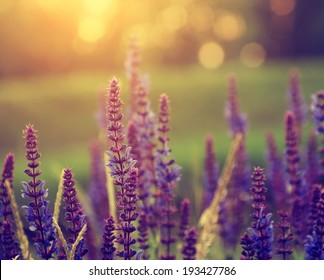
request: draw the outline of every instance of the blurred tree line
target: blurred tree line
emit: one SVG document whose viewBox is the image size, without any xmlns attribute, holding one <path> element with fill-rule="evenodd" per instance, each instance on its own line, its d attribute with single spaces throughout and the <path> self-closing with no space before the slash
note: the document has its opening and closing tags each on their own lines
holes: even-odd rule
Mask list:
<svg viewBox="0 0 324 280">
<path fill-rule="evenodd" d="M 0 0 L 0 78 L 15 75 L 38 74 L 50 72 L 61 72 L 79 70 L 104 69 L 122 67 L 127 45 L 127 38 L 132 34 L 137 34 L 145 52 L 145 60 L 149 59 L 151 65 L 175 64 L 192 64 L 197 62 L 197 54 L 200 46 L 207 41 L 218 41 L 224 49 L 226 59 L 237 59 L 244 44 L 255 42 L 262 44 L 266 51 L 268 59 L 292 58 L 318 56 L 324 55 L 324 0 L 244 0 L 164 0 L 160 1 L 140 0 L 69 0 Z M 226 19 L 229 24 L 235 24 L 234 20 L 245 27 L 244 33 L 231 40 L 226 40 L 220 36 L 219 28 L 225 28 L 226 35 Z M 231 12 L 237 18 L 225 18 L 221 27 L 215 27 L 215 23 L 225 10 Z"/>
</svg>

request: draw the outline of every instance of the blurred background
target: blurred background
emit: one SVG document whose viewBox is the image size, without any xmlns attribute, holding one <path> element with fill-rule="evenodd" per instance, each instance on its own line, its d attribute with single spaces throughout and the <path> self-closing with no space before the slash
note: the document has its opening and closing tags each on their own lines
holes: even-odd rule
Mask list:
<svg viewBox="0 0 324 280">
<path fill-rule="evenodd" d="M 172 110 L 172 143 L 173 153 L 178 163 L 183 166 L 183 178 L 179 189 L 200 187 L 205 138 L 208 133 L 214 135 L 217 154 L 222 164 L 228 150 L 230 137 L 227 131 L 223 108 L 226 100 L 227 78 L 231 72 L 237 75 L 241 110 L 247 114 L 249 120 L 247 141 L 252 165 L 264 164 L 264 135 L 266 131 L 274 130 L 282 149 L 283 145 L 283 114 L 287 107 L 286 93 L 290 68 L 298 68 L 301 73 L 301 86 L 308 104 L 312 93 L 324 87 L 323 67 L 324 57 L 324 1 L 290 0 L 163 0 L 159 1 L 141 0 L 0 0 L 0 153 L 2 160 L 9 151 L 16 153 L 16 181 L 28 179 L 23 173 L 25 161 L 23 141 L 21 132 L 27 123 L 34 123 L 39 132 L 44 178 L 55 188 L 62 167 L 72 167 L 80 184 L 86 186 L 88 182 L 89 168 L 88 146 L 90 139 L 98 136 L 98 128 L 95 117 L 98 105 L 98 92 L 107 87 L 110 78 L 115 74 L 121 81 L 124 101 L 128 100 L 128 87 L 124 68 L 129 38 L 135 34 L 142 49 L 142 70 L 150 75 L 152 106 L 156 112 L 158 96 L 164 91 L 170 95 Z"/>
</svg>

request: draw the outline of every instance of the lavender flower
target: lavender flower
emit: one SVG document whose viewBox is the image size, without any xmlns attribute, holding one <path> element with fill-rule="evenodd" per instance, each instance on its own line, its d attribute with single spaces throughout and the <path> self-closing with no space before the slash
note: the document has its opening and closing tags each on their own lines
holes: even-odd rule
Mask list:
<svg viewBox="0 0 324 280">
<path fill-rule="evenodd" d="M 248 233 L 250 237 L 254 243 L 255 254 L 255 258 L 259 260 L 266 260 L 272 258 L 272 253 L 273 231 L 272 220 L 271 222 L 272 214 L 270 213 L 266 214 L 265 196 L 267 189 L 265 186 L 265 179 L 264 170 L 259 167 L 255 167 L 253 172 L 251 176 L 252 180 L 252 185 L 251 189 L 252 197 L 252 204 L 253 212 L 251 215 L 252 219 L 251 228 L 248 229 Z"/>
<path fill-rule="evenodd" d="M 180 179 L 180 168 L 174 164 L 174 160 L 169 158 L 171 150 L 168 146 L 169 139 L 166 134 L 170 130 L 169 126 L 170 116 L 170 108 L 168 96 L 165 94 L 161 94 L 159 102 L 159 125 L 158 129 L 159 133 L 159 140 L 161 147 L 157 151 L 157 165 L 156 169 L 157 179 L 157 183 L 160 189 L 161 193 L 160 201 L 159 202 L 161 206 L 161 242 L 166 248 L 165 253 L 160 257 L 163 259 L 174 259 L 175 257 L 171 252 L 171 246 L 176 240 L 173 234 L 173 229 L 175 226 L 175 222 L 173 216 L 176 210 L 173 204 L 174 202 L 174 197 L 173 190 L 177 181 Z"/>
<path fill-rule="evenodd" d="M 214 196 L 215 192 L 217 189 L 218 180 L 219 172 L 219 166 L 217 162 L 216 161 L 216 155 L 213 146 L 213 140 L 212 136 L 208 136 L 206 139 L 205 144 L 205 154 L 204 169 L 203 180 L 204 190 L 203 195 L 202 210 L 206 209 L 210 204 Z"/>
<path fill-rule="evenodd" d="M 321 244 L 320 238 L 318 234 L 318 226 L 316 225 L 314 225 L 313 230 L 311 235 L 307 235 L 306 240 L 304 245 L 305 253 L 305 259 L 308 260 L 324 260 L 324 256 L 322 246 L 322 242 Z"/>
<path fill-rule="evenodd" d="M 138 199 L 136 193 L 137 185 L 138 187 L 137 169 L 134 167 L 136 163 L 130 155 L 130 149 L 123 142 L 125 137 L 122 132 L 123 126 L 121 122 L 123 117 L 121 110 L 122 102 L 120 96 L 120 91 L 117 79 L 114 78 L 110 83 L 107 99 L 108 137 L 112 144 L 108 153 L 109 155 L 109 166 L 111 171 L 111 175 L 114 179 L 115 185 L 120 187 L 121 189 L 117 191 L 118 200 L 117 204 L 121 211 L 119 218 L 121 224 L 120 229 L 124 233 L 117 236 L 117 242 L 124 246 L 124 250 L 116 253 L 117 255 L 129 261 L 137 252 L 130 247 L 137 242 L 132 236 L 132 232 L 136 230 L 133 223 L 137 218 L 138 214 L 136 211 L 136 202 Z"/>
<path fill-rule="evenodd" d="M 227 119 L 228 124 L 231 135 L 233 136 L 238 133 L 240 133 L 245 134 L 246 130 L 246 125 L 247 123 L 246 116 L 240 112 L 239 107 L 237 89 L 236 77 L 233 75 L 231 75 L 228 80 L 228 97 L 227 102 L 225 106 L 225 115 Z"/>
<path fill-rule="evenodd" d="M 316 135 L 314 131 L 312 131 L 309 135 L 307 150 L 307 171 L 306 169 L 307 174 L 306 176 L 307 180 L 307 184 L 310 186 L 317 183 L 318 181 L 318 166 L 319 162 L 318 155 L 318 151 Z"/>
<path fill-rule="evenodd" d="M 253 241 L 256 254 L 255 255 L 255 259 L 258 260 L 267 260 L 272 259 L 272 254 L 273 232 L 273 227 L 271 219 L 273 214 L 269 213 L 267 215 L 263 214 L 263 208 L 261 208 L 260 211 L 259 219 L 255 223 L 255 228 L 249 228 L 248 231 L 250 237 Z"/>
<path fill-rule="evenodd" d="M 8 180 L 12 188 L 13 179 L 14 161 L 14 155 L 10 153 L 9 153 L 5 159 L 2 173 L 2 177 L 0 183 L 0 200 L 2 204 L 2 216 L 4 221 L 8 220 L 12 215 L 12 211 L 10 205 L 10 200 L 7 193 L 5 185 L 4 185 L 6 180 Z M 0 228 L 2 224 L 2 220 L 0 220 Z"/>
<path fill-rule="evenodd" d="M 102 259 L 105 260 L 113 260 L 116 249 L 114 246 L 115 235 L 114 234 L 115 229 L 114 220 L 112 216 L 109 217 L 109 218 L 105 220 L 105 227 L 103 237 L 103 241 L 104 241 L 103 245 L 101 249 L 102 255 Z"/>
<path fill-rule="evenodd" d="M 285 116 L 286 134 L 286 169 L 288 177 L 289 183 L 291 185 L 293 194 L 292 219 L 292 224 L 294 229 L 295 237 L 295 242 L 297 246 L 300 246 L 305 237 L 305 232 L 303 229 L 303 224 L 307 222 L 307 211 L 305 202 L 304 198 L 309 196 L 302 176 L 300 164 L 300 154 L 298 146 L 298 137 L 296 127 L 295 117 L 293 113 L 287 112 Z"/>
<path fill-rule="evenodd" d="M 91 199 L 91 203 L 95 213 L 97 222 L 101 225 L 106 217 L 109 215 L 108 197 L 106 185 L 106 177 L 104 165 L 103 153 L 101 143 L 95 138 L 91 143 L 90 147 L 91 163 L 91 169 L 90 171 L 91 177 L 89 195 Z"/>
<path fill-rule="evenodd" d="M 254 242 L 248 233 L 244 233 L 240 240 L 240 243 L 242 247 L 241 258 L 239 259 L 244 260 L 253 260 L 255 255 Z"/>
<path fill-rule="evenodd" d="M 27 125 L 25 130 L 23 131 L 25 140 L 26 154 L 26 158 L 28 161 L 28 168 L 24 171 L 30 178 L 29 182 L 22 182 L 23 188 L 22 194 L 23 198 L 29 197 L 32 201 L 26 206 L 21 207 L 25 210 L 27 220 L 30 224 L 29 229 L 36 233 L 34 246 L 35 245 L 39 256 L 44 259 L 52 259 L 57 251 L 56 245 L 57 241 L 55 233 L 55 228 L 52 222 L 52 214 L 49 209 L 49 201 L 46 199 L 48 191 L 45 187 L 45 181 L 38 179 L 38 176 L 42 174 L 38 168 L 40 164 L 38 161 L 41 155 L 38 151 L 38 147 L 37 132 L 32 125 Z"/>
<path fill-rule="evenodd" d="M 184 245 L 182 249 L 183 259 L 186 260 L 195 260 L 195 256 L 197 251 L 196 249 L 197 239 L 197 233 L 195 228 L 194 227 L 189 230 L 186 233 L 184 240 Z"/>
<path fill-rule="evenodd" d="M 72 246 L 75 242 L 80 232 L 85 224 L 85 216 L 82 209 L 81 205 L 77 197 L 77 191 L 75 187 L 75 182 L 73 179 L 73 174 L 71 169 L 64 169 L 63 180 L 64 191 L 63 192 L 63 199 L 66 204 L 65 209 L 66 210 L 65 215 L 65 219 L 70 226 L 68 230 L 71 235 L 68 239 L 69 244 Z M 83 238 L 80 242 L 75 253 L 74 259 L 81 260 L 88 250 L 85 247 L 85 241 Z"/>
<path fill-rule="evenodd" d="M 324 91 L 319 91 L 312 95 L 312 103 L 311 108 L 315 125 L 316 129 L 318 133 L 323 134 L 324 132 Z"/>
<path fill-rule="evenodd" d="M 310 205 L 309 220 L 309 234 L 312 235 L 314 229 L 314 225 L 316 225 L 318 220 L 318 207 L 317 207 L 320 200 L 321 192 L 321 185 L 313 185 L 312 188 L 313 189 L 312 194 L 312 200 Z"/>
<path fill-rule="evenodd" d="M 21 254 L 18 243 L 15 240 L 14 233 L 12 227 L 12 222 L 7 220 L 5 220 L 2 225 L 1 246 L 1 250 L 3 255 L 1 259 L 7 260 L 11 260 L 21 255 Z"/>
<path fill-rule="evenodd" d="M 127 58 L 125 64 L 126 71 L 126 75 L 129 81 L 130 95 L 130 116 L 134 115 L 133 114 L 136 110 L 136 89 L 140 80 L 140 72 L 141 56 L 141 52 L 139 47 L 138 42 L 136 37 L 132 37 L 130 40 L 129 45 L 129 50 L 127 54 Z"/>
<path fill-rule="evenodd" d="M 190 200 L 186 198 L 183 200 L 181 204 L 180 213 L 180 220 L 178 236 L 181 240 L 184 240 L 185 237 L 189 227 L 190 213 Z"/>
<path fill-rule="evenodd" d="M 296 120 L 296 129 L 298 141 L 300 140 L 302 126 L 305 122 L 307 118 L 307 106 L 304 100 L 300 87 L 300 83 L 299 72 L 295 69 L 293 69 L 290 74 L 290 77 L 288 91 L 287 93 L 289 105 L 289 110 L 293 112 L 295 116 Z"/>
<path fill-rule="evenodd" d="M 140 214 L 139 219 L 139 223 L 138 230 L 139 234 L 138 239 L 139 247 L 143 252 L 143 256 L 141 257 L 145 260 L 147 260 L 150 258 L 150 254 L 148 250 L 150 248 L 149 241 L 149 237 L 148 233 L 149 227 L 148 222 L 148 218 L 144 210 Z"/>
<path fill-rule="evenodd" d="M 143 202 L 143 210 L 147 213 L 149 225 L 154 234 L 158 218 L 159 212 L 149 201 L 153 195 L 157 201 L 159 198 L 159 191 L 157 187 L 155 170 L 156 160 L 156 156 L 154 150 L 156 146 L 155 141 L 157 132 L 156 131 L 156 124 L 155 117 L 150 107 L 150 103 L 147 96 L 148 92 L 147 87 L 143 85 L 143 81 L 140 81 L 136 89 L 136 114 L 132 116 L 137 132 L 138 149 L 137 154 L 141 154 L 138 156 L 139 179 L 140 197 Z"/>
<path fill-rule="evenodd" d="M 318 133 L 322 135 L 324 134 L 324 92 L 320 91 L 312 95 L 312 105 L 311 107 L 313 115 L 314 122 L 317 133 Z M 319 169 L 319 183 L 324 184 L 324 149 L 323 145 L 324 141 L 324 136 L 322 136 L 322 143 L 321 147 L 319 149 L 320 164 Z"/>
<path fill-rule="evenodd" d="M 277 145 L 274 138 L 272 133 L 268 133 L 266 136 L 267 144 L 267 159 L 268 169 L 267 167 L 269 181 L 271 186 L 273 190 L 274 195 L 273 195 L 275 202 L 278 207 L 285 204 L 287 201 L 288 196 L 285 184 L 285 177 L 283 165 L 281 157 L 279 155 Z"/>
<path fill-rule="evenodd" d="M 292 240 L 293 236 L 290 224 L 288 220 L 288 212 L 286 211 L 279 211 L 278 213 L 281 219 L 277 226 L 280 230 L 280 233 L 277 240 L 278 244 L 277 248 L 276 249 L 276 254 L 282 255 L 282 259 L 285 260 L 289 258 L 293 251 L 289 243 Z"/>
</svg>

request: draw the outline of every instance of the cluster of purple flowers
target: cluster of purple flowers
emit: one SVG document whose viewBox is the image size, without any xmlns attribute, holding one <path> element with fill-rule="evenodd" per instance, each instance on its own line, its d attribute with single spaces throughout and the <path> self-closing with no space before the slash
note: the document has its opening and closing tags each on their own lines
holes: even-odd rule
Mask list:
<svg viewBox="0 0 324 280">
<path fill-rule="evenodd" d="M 141 54 L 134 38 L 131 43 L 126 65 L 129 82 L 130 102 L 125 112 L 129 123 L 125 123 L 122 95 L 118 79 L 112 78 L 105 94 L 101 94 L 98 120 L 101 131 L 99 139 L 92 140 L 90 148 L 91 160 L 89 188 L 85 190 L 90 202 L 84 205 L 71 169 L 65 167 L 62 178 L 62 216 L 53 214 L 49 206 L 48 191 L 45 187 L 45 181 L 41 179 L 37 132 L 33 125 L 27 125 L 23 133 L 25 141 L 28 182 L 22 182 L 22 195 L 27 204 L 21 208 L 25 211 L 25 221 L 29 227 L 29 237 L 33 239 L 37 258 L 48 259 L 96 259 L 111 260 L 153 259 L 172 260 L 178 258 L 191 261 L 196 258 L 199 230 L 192 225 L 192 210 L 200 209 L 199 214 L 209 208 L 219 187 L 220 168 L 216 156 L 216 150 L 212 136 L 206 137 L 204 164 L 201 177 L 202 193 L 200 207 L 185 197 L 176 197 L 176 188 L 181 176 L 181 169 L 176 163 L 172 155 L 170 134 L 171 109 L 168 94 L 160 94 L 158 111 L 156 116 L 150 105 L 148 79 L 140 72 Z M 248 260 L 290 259 L 302 254 L 305 259 L 324 260 L 324 92 L 320 91 L 313 95 L 311 108 L 316 129 L 309 134 L 307 149 L 303 154 L 303 131 L 308 111 L 301 92 L 299 73 L 294 69 L 290 76 L 288 92 L 289 109 L 284 116 L 285 134 L 285 148 L 281 152 L 272 132 L 267 133 L 266 170 L 256 166 L 250 173 L 250 162 L 247 150 L 247 117 L 240 111 L 237 85 L 235 76 L 229 76 L 228 94 L 225 109 L 230 135 L 234 139 L 237 134 L 243 134 L 242 141 L 237 151 L 225 198 L 219 202 L 218 231 L 222 247 L 224 258 L 231 259 L 238 258 L 237 249 L 241 246 L 241 259 Z M 17 242 L 17 227 L 14 209 L 10 196 L 13 187 L 14 155 L 8 154 L 4 162 L 0 186 L 0 259 L 23 259 L 23 246 Z M 318 135 L 322 136 L 322 146 L 317 144 Z M 108 157 L 104 159 L 104 150 Z"/>
</svg>

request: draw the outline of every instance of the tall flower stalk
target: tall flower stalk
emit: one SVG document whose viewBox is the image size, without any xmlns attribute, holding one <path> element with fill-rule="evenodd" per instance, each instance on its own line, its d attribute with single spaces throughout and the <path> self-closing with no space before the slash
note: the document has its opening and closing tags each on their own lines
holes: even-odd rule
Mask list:
<svg viewBox="0 0 324 280">
<path fill-rule="evenodd" d="M 242 254 L 244 259 L 248 259 L 267 260 L 272 258 L 273 229 L 272 220 L 271 222 L 272 214 L 267 212 L 265 202 L 267 189 L 265 186 L 265 179 L 264 170 L 259 167 L 255 167 L 253 172 L 251 176 L 252 180 L 251 195 L 252 193 L 252 205 L 253 211 L 251 215 L 252 219 L 251 228 L 248 228 L 248 233 L 241 238 L 241 243 L 243 250 Z"/>
<path fill-rule="evenodd" d="M 170 129 L 169 125 L 170 117 L 170 108 L 168 96 L 165 94 L 161 94 L 159 102 L 159 128 L 158 126 L 160 147 L 157 151 L 157 165 L 156 169 L 157 177 L 157 183 L 161 192 L 161 195 L 158 202 L 160 204 L 161 214 L 161 220 L 160 224 L 161 230 L 161 242 L 165 247 L 165 252 L 161 256 L 162 259 L 173 259 L 176 257 L 172 252 L 172 245 L 176 240 L 173 231 L 176 225 L 174 219 L 174 214 L 176 210 L 174 203 L 174 193 L 173 193 L 176 183 L 180 178 L 180 168 L 174 164 L 174 160 L 170 158 L 171 150 L 168 146 L 170 139 L 167 135 Z"/>
<path fill-rule="evenodd" d="M 288 212 L 286 211 L 279 211 L 278 214 L 280 217 L 280 221 L 277 226 L 280 231 L 280 232 L 277 239 L 278 245 L 276 249 L 276 253 L 280 255 L 282 255 L 282 259 L 285 260 L 289 259 L 289 257 L 293 252 L 292 248 L 290 244 L 291 240 L 293 239 L 293 235 L 291 230 L 291 226 L 288 220 Z"/>
<path fill-rule="evenodd" d="M 279 154 L 278 148 L 274 137 L 272 133 L 268 133 L 266 136 L 267 148 L 267 172 L 270 184 L 272 188 L 274 193 L 273 197 L 277 207 L 280 208 L 287 203 L 288 196 L 286 188 L 285 178 L 285 174 L 282 159 Z"/>
<path fill-rule="evenodd" d="M 297 69 L 293 69 L 290 73 L 289 81 L 289 85 L 287 93 L 289 106 L 289 110 L 294 113 L 296 121 L 296 130 L 298 142 L 299 142 L 301 137 L 303 124 L 306 122 L 307 118 L 307 109 L 308 107 L 304 100 L 301 90 L 300 83 L 300 77 L 299 73 Z"/>
<path fill-rule="evenodd" d="M 27 182 L 22 182 L 23 188 L 22 194 L 23 198 L 29 197 L 31 201 L 29 202 L 27 206 L 22 206 L 26 213 L 26 217 L 29 224 L 29 229 L 34 232 L 36 236 L 34 238 L 36 248 L 39 256 L 44 259 L 52 259 L 57 251 L 56 245 L 57 241 L 55 230 L 52 220 L 53 216 L 49 208 L 49 202 L 46 198 L 49 191 L 45 187 L 45 181 L 37 178 L 41 175 L 41 171 L 38 169 L 40 164 L 38 161 L 41 155 L 38 151 L 38 142 L 37 131 L 35 130 L 33 125 L 27 125 L 25 130 L 23 132 L 25 140 L 26 156 L 28 169 L 24 171 L 31 179 Z"/>
<path fill-rule="evenodd" d="M 292 188 L 292 214 L 291 212 L 292 225 L 294 229 L 295 242 L 296 246 L 300 247 L 306 235 L 303 229 L 303 224 L 307 222 L 307 212 L 305 198 L 308 197 L 308 193 L 305 184 L 301 168 L 301 160 L 299 148 L 298 143 L 298 136 L 297 132 L 295 116 L 292 112 L 287 112 L 285 116 L 286 140 L 286 170 L 288 178 L 289 183 Z"/>
<path fill-rule="evenodd" d="M 102 259 L 105 260 L 113 260 L 114 258 L 115 253 L 116 249 L 114 245 L 115 235 L 114 233 L 115 229 L 115 224 L 114 220 L 112 216 L 109 217 L 109 218 L 105 220 L 105 225 L 103 237 L 103 246 L 101 247 Z"/>
<path fill-rule="evenodd" d="M 218 180 L 219 174 L 219 166 L 216 160 L 216 154 L 214 149 L 213 140 L 212 136 L 208 136 L 205 141 L 205 157 L 204 164 L 203 183 L 204 189 L 203 193 L 202 210 L 206 209 L 210 204 L 213 198 L 214 194 L 217 189 Z"/>
<path fill-rule="evenodd" d="M 107 96 L 107 114 L 108 124 L 107 128 L 108 134 L 108 138 L 111 144 L 110 148 L 108 152 L 109 156 L 109 165 L 114 182 L 115 185 L 121 187 L 117 192 L 118 199 L 117 204 L 120 210 L 119 220 L 120 224 L 118 228 L 122 233 L 116 238 L 117 242 L 123 246 L 123 250 L 118 252 L 117 251 L 117 256 L 122 257 L 126 260 L 130 260 L 137 252 L 131 246 L 136 243 L 136 241 L 131 234 L 136 230 L 133 223 L 137 219 L 138 215 L 136 211 L 136 202 L 138 199 L 136 194 L 138 183 L 138 173 L 135 167 L 136 161 L 134 161 L 130 154 L 131 150 L 124 142 L 123 126 L 122 121 L 123 120 L 121 95 L 117 79 L 113 78 L 110 83 Z"/>
<path fill-rule="evenodd" d="M 75 182 L 73 178 L 73 174 L 71 169 L 66 168 L 68 169 L 64 169 L 63 180 L 63 184 L 64 188 L 63 193 L 63 199 L 65 203 L 65 220 L 69 225 L 68 230 L 70 234 L 68 241 L 71 247 L 77 239 L 79 234 L 83 227 L 86 223 L 85 220 L 85 216 L 83 210 L 79 201 L 77 197 L 77 191 L 75 187 Z M 78 245 L 73 259 L 81 260 L 88 251 L 85 247 L 85 241 L 83 238 Z"/>
<path fill-rule="evenodd" d="M 100 141 L 95 139 L 91 142 L 90 149 L 91 163 L 91 167 L 90 171 L 91 177 L 89 195 L 91 200 L 91 204 L 94 210 L 96 218 L 98 224 L 102 224 L 104 220 L 109 214 L 108 194 L 107 194 L 105 169 L 103 155 L 103 150 Z"/>
</svg>

